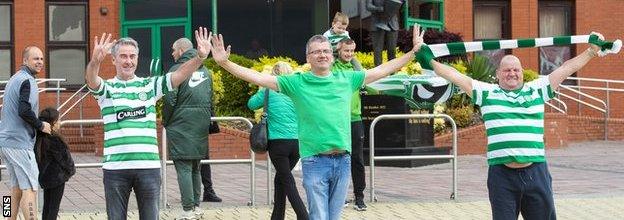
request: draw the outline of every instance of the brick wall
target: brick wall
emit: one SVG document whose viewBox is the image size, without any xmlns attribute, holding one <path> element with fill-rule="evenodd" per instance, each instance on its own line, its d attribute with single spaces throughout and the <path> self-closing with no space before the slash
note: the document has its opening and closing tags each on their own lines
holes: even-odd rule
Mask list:
<svg viewBox="0 0 624 220">
<path fill-rule="evenodd" d="M 545 144 L 547 149 L 566 147 L 569 143 L 600 140 L 604 140 L 604 118 L 571 116 L 567 115 L 552 113 L 547 113 L 545 119 Z M 484 125 L 482 124 L 458 130 L 458 154 L 485 154 L 487 147 L 487 142 Z M 610 119 L 608 122 L 609 140 L 624 140 L 624 119 Z M 449 133 L 434 137 L 435 146 L 451 146 L 452 135 Z"/>
<path fill-rule="evenodd" d="M 592 1 L 577 0 L 573 1 L 573 34 L 581 35 L 596 31 L 602 33 L 608 39 L 621 38 L 624 31 L 624 26 L 613 24 L 618 21 L 624 21 L 624 11 L 620 9 L 624 7 L 624 1 L 618 0 L 596 0 Z M 511 0 L 510 4 L 511 8 L 511 38 L 533 38 L 539 36 L 539 0 Z M 473 40 L 473 0 L 446 0 L 445 5 L 445 26 L 448 31 L 457 32 L 463 35 L 465 41 Z M 595 58 L 576 74 L 580 77 L 584 77 L 619 80 L 624 80 L 624 52 L 601 58 Z M 593 91 L 583 91 L 610 104 L 610 116 L 617 118 L 624 118 L 624 102 L 617 101 L 624 99 L 624 92 L 610 93 L 608 100 L 605 92 Z M 511 52 L 520 58 L 525 69 L 539 70 L 539 54 L 537 48 L 515 49 Z M 578 107 L 577 103 L 564 99 L 569 108 L 568 115 L 578 115 L 578 111 L 587 116 L 602 117 L 602 113 L 585 106 Z M 604 87 L 605 83 L 597 83 L 583 82 L 583 85 Z M 589 46 L 582 44 L 576 46 L 577 55 Z M 624 89 L 624 84 L 611 85 L 613 87 Z M 590 103 L 599 106 L 603 106 L 595 102 Z"/>
</svg>

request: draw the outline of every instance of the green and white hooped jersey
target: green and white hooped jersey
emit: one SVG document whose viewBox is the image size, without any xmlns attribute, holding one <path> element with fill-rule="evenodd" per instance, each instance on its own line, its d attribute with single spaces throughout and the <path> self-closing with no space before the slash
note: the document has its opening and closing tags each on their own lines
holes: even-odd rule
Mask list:
<svg viewBox="0 0 624 220">
<path fill-rule="evenodd" d="M 472 81 L 473 93 L 472 100 L 473 104 L 480 106 L 482 115 L 485 125 L 488 142 L 487 156 L 488 164 L 491 165 L 503 164 L 513 162 L 523 163 L 534 162 L 544 162 L 544 103 L 554 97 L 554 93 L 550 85 L 548 77 L 543 77 L 525 84 L 521 89 L 510 91 L 504 90 L 495 84 L 490 84 L 474 80 Z"/>
<path fill-rule="evenodd" d="M 173 88 L 171 82 L 171 72 L 166 75 L 146 78 L 136 77 L 127 81 L 121 81 L 115 77 L 105 81 L 100 78 L 100 86 L 96 91 L 90 90 L 98 102 L 104 123 L 104 129 L 103 169 L 109 170 L 132 169 L 145 169 L 160 168 L 159 153 L 156 126 L 156 110 L 155 105 L 156 101 Z"/>
<path fill-rule="evenodd" d="M 346 32 L 342 34 L 336 34 L 331 31 L 331 29 L 330 29 L 323 34 L 323 36 L 327 37 L 331 45 L 333 51 L 336 53 L 337 45 L 341 40 L 346 39 L 350 39 L 350 37 L 348 31 L 344 31 Z"/>
</svg>

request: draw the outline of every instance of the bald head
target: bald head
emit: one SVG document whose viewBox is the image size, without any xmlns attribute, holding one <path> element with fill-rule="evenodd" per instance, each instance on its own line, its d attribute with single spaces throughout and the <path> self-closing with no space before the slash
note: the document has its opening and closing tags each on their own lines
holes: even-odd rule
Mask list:
<svg viewBox="0 0 624 220">
<path fill-rule="evenodd" d="M 43 67 L 43 55 L 42 50 L 35 46 L 28 46 L 22 51 L 23 65 L 24 65 L 30 68 L 34 73 L 38 73 L 42 71 Z"/>
<path fill-rule="evenodd" d="M 176 60 L 177 61 L 182 55 L 182 54 L 188 50 L 193 48 L 193 44 L 192 43 L 189 39 L 185 38 L 180 38 L 174 42 L 172 46 L 172 55 L 175 61 Z"/>
<path fill-rule="evenodd" d="M 513 55 L 505 55 L 501 60 L 499 64 L 499 66 L 503 65 L 503 63 L 506 63 L 517 64 L 521 66 L 521 62 L 520 62 L 519 58 Z"/>
<path fill-rule="evenodd" d="M 501 60 L 499 67 L 496 72 L 496 77 L 498 81 L 499 86 L 504 89 L 509 90 L 515 90 L 521 88 L 523 85 L 523 71 L 520 60 L 516 56 L 512 55 L 505 55 Z"/>
</svg>

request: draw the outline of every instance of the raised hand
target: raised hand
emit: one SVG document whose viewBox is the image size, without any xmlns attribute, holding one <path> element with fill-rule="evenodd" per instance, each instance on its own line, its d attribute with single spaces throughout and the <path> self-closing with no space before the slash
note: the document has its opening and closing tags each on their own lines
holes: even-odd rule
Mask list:
<svg viewBox="0 0 624 220">
<path fill-rule="evenodd" d="M 593 55 L 595 56 L 599 54 L 598 52 L 601 51 L 601 47 L 597 45 L 593 44 L 590 44 L 591 49 L 592 49 L 595 54 Z M 603 35 L 599 33 L 591 31 L 590 35 L 597 35 L 599 39 L 604 41 L 605 39 Z"/>
<path fill-rule="evenodd" d="M 414 24 L 413 29 L 413 47 L 412 51 L 416 52 L 415 53 L 419 51 L 420 47 L 424 44 L 424 40 L 423 38 L 425 31 L 426 30 L 422 30 L 422 32 L 419 24 Z"/>
<path fill-rule="evenodd" d="M 92 60 L 99 62 L 102 62 L 107 55 L 111 53 L 111 48 L 117 40 L 111 40 L 111 36 L 113 36 L 109 33 L 110 34 L 103 33 L 99 41 L 97 36 L 96 36 L 94 41 L 95 43 L 92 54 Z"/>
<path fill-rule="evenodd" d="M 231 46 L 228 46 L 227 49 L 224 47 L 224 43 L 223 38 L 221 34 L 217 35 L 219 36 L 216 35 L 212 37 L 212 49 L 211 49 L 214 60 L 218 63 L 222 63 L 228 60 L 231 50 Z"/>
<path fill-rule="evenodd" d="M 197 44 L 198 57 L 205 60 L 211 51 L 212 43 L 211 45 L 212 32 L 208 32 L 206 28 L 202 27 L 199 28 L 199 29 L 195 31 L 195 36 Z"/>
</svg>

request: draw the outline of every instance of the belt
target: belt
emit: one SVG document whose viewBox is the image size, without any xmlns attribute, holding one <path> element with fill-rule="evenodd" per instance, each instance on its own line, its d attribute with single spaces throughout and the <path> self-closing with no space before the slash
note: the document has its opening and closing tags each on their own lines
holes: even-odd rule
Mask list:
<svg viewBox="0 0 624 220">
<path fill-rule="evenodd" d="M 349 154 L 349 152 L 348 151 L 344 151 L 336 150 L 337 151 L 333 151 L 326 153 L 317 154 L 316 156 L 327 157 L 336 157 L 343 156 Z"/>
</svg>

